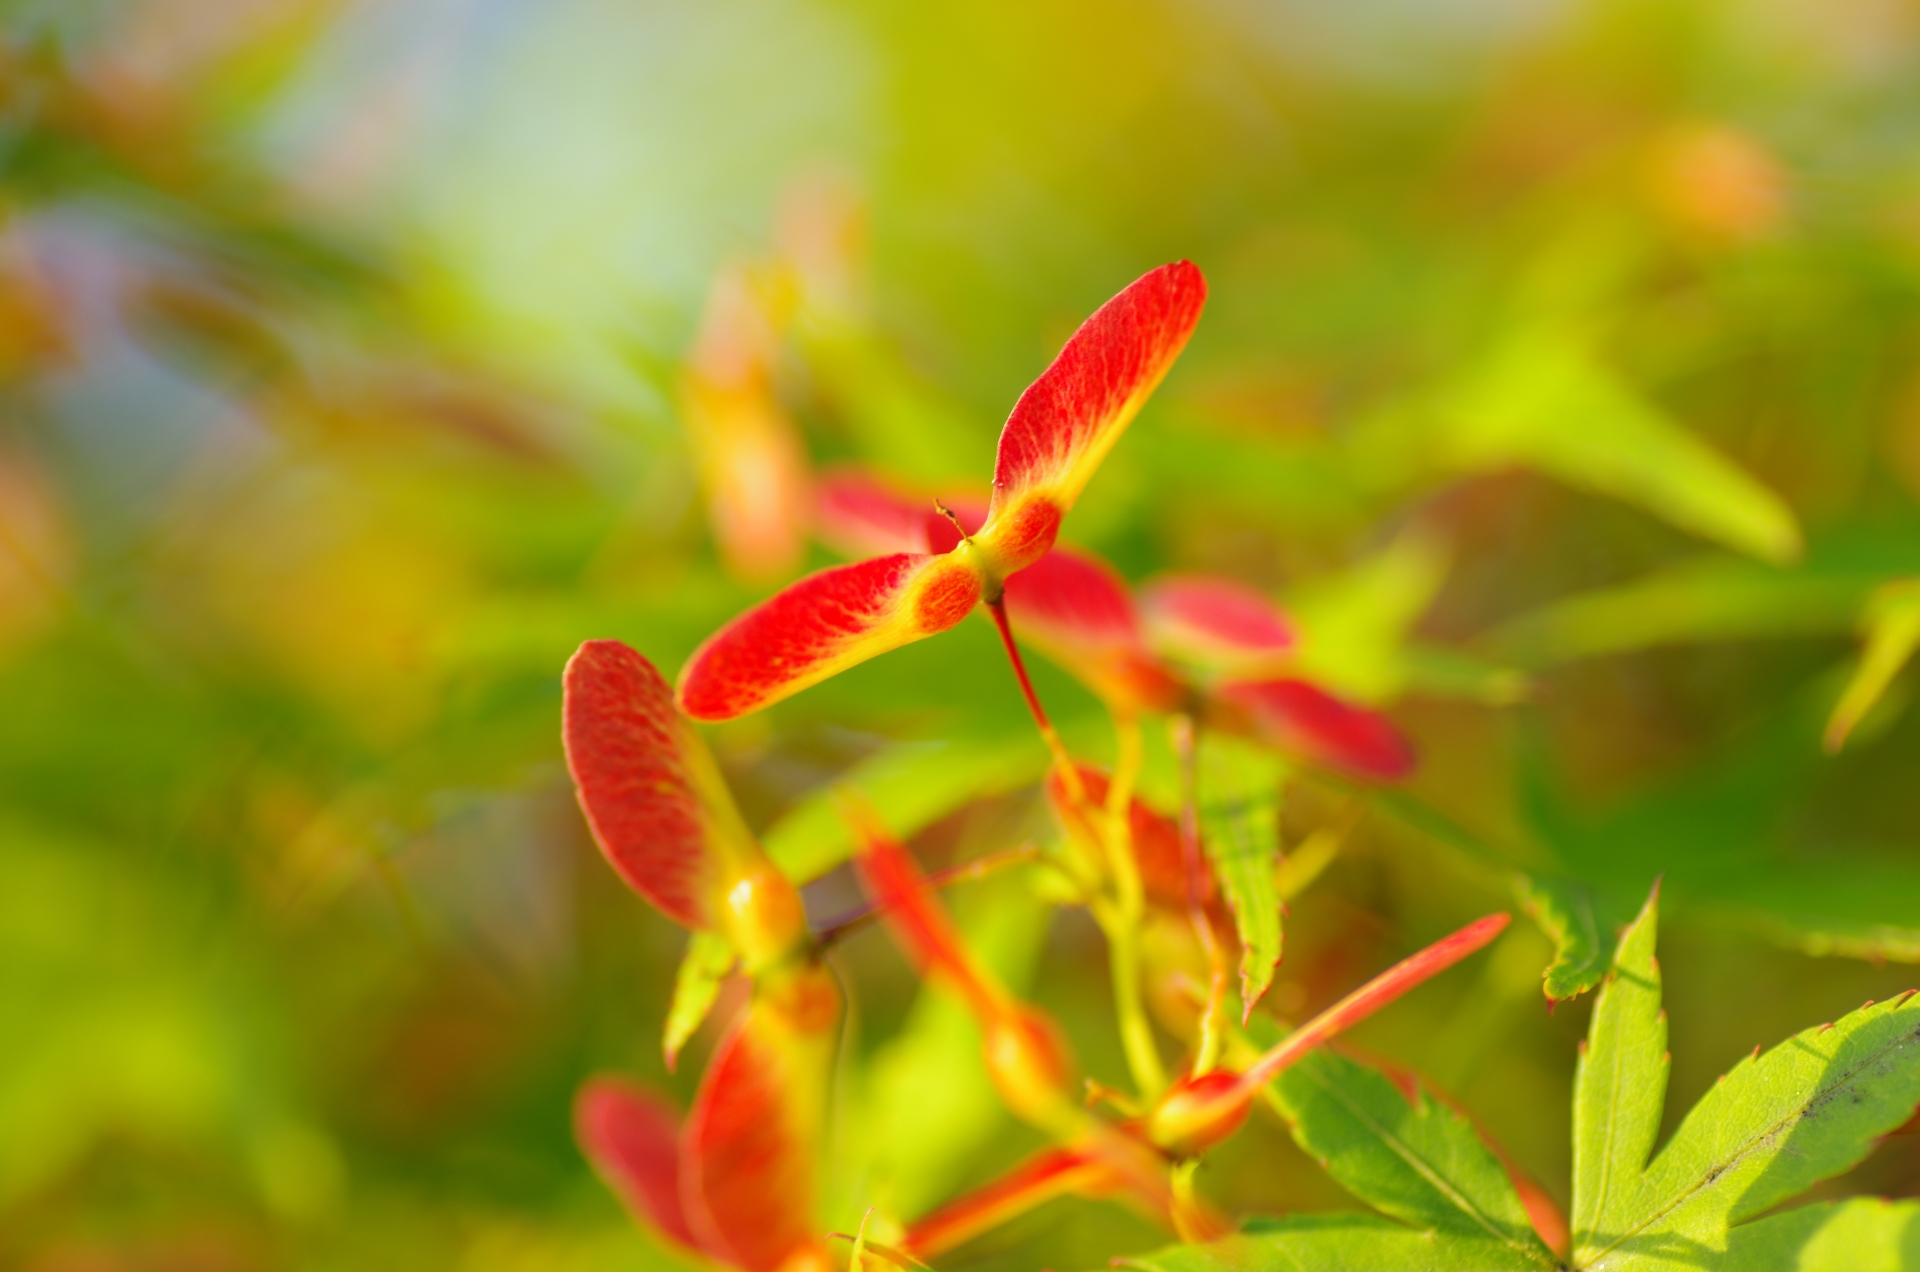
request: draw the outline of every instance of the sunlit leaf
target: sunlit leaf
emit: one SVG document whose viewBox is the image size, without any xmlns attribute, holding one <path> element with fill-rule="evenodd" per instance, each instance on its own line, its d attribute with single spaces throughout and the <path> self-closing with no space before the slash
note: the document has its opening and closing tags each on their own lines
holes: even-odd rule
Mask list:
<svg viewBox="0 0 1920 1272">
<path fill-rule="evenodd" d="M 1597 1000 L 1590 1039 L 1576 1078 L 1573 1219 L 1575 1264 L 1581 1266 L 1649 1267 L 1686 1264 L 1689 1250 L 1725 1248 L 1734 1226 L 1859 1163 L 1882 1135 L 1909 1119 L 1920 1096 L 1920 1006 L 1909 993 L 1889 1003 L 1870 1005 L 1739 1062 L 1708 1092 L 1649 1163 L 1664 1103 L 1667 1065 L 1659 970 L 1653 956 L 1656 909 L 1652 901 L 1621 941 L 1613 975 Z"/>
<path fill-rule="evenodd" d="M 1920 1265 L 1920 1203 L 1872 1198 L 1854 1198 L 1798 1207 L 1733 1229 L 1729 1235 L 1725 1267 L 1743 1272 L 1900 1272 Z"/>
<path fill-rule="evenodd" d="M 671 1000 L 663 1029 L 663 1054 L 669 1073 L 675 1070 L 680 1051 L 708 1016 L 718 995 L 723 980 L 737 964 L 738 958 L 731 942 L 711 932 L 696 930 L 691 935 L 676 976 Z"/>
<path fill-rule="evenodd" d="M 980 537 L 1006 574 L 1037 561 L 1052 544 L 1060 523 L 1091 476 L 1176 359 L 1197 324 L 1206 298 L 1206 282 L 1197 268 L 1183 260 L 1148 272 L 1106 303 L 1080 327 L 1046 371 L 1021 395 L 1000 436 L 989 521 Z"/>
<path fill-rule="evenodd" d="M 1857 669 L 1828 721 L 1824 739 L 1828 752 L 1837 752 L 1868 712 L 1881 700 L 1896 675 L 1920 645 L 1920 580 L 1904 579 L 1883 586 L 1869 599 L 1863 623 L 1867 643 Z"/>
<path fill-rule="evenodd" d="M 1853 621 L 1872 581 L 1847 572 L 1782 571 L 1731 558 L 1707 557 L 1667 568 L 1626 584 L 1569 597 L 1502 624 L 1485 637 L 1488 647 L 1528 668 L 1663 645 L 1828 633 L 1845 630 Z"/>
<path fill-rule="evenodd" d="M 678 690 L 678 702 L 689 715 L 702 720 L 730 719 L 768 706 L 870 658 L 952 627 L 967 616 L 981 596 L 982 578 L 968 563 L 952 556 L 938 557 L 903 553 L 821 571 L 804 579 L 733 620 L 705 642 L 682 669 Z"/>
<path fill-rule="evenodd" d="M 1795 559 L 1802 549 L 1800 532 L 1792 511 L 1781 498 L 1659 409 L 1591 355 L 1575 338 L 1540 329 L 1514 336 L 1438 404 L 1438 458 L 1463 471 L 1486 471 L 1513 464 L 1526 465 L 1580 488 L 1632 503 L 1686 530 L 1776 565 Z"/>
<path fill-rule="evenodd" d="M 1494 1245 L 1503 1251 L 1501 1266 L 1554 1269 L 1559 1263 L 1531 1227 L 1529 1215 L 1505 1168 L 1466 1117 L 1432 1098 L 1417 1084 L 1410 1091 L 1365 1065 L 1324 1048 L 1295 1065 L 1268 1088 L 1268 1099 L 1288 1122 L 1298 1145 L 1354 1195 L 1387 1215 L 1413 1227 Z M 1258 1029 L 1253 1039 L 1265 1041 Z"/>
<path fill-rule="evenodd" d="M 1362 1214 L 1328 1214 L 1255 1221 L 1241 1235 L 1210 1245 L 1180 1246 L 1118 1260 L 1118 1266 L 1153 1272 L 1360 1272 L 1364 1269 L 1397 1269 L 1406 1272 L 1524 1272 L 1540 1265 L 1520 1261 L 1503 1246 L 1492 1241 L 1438 1240 L 1432 1232 L 1416 1230 L 1377 1216 Z"/>
</svg>

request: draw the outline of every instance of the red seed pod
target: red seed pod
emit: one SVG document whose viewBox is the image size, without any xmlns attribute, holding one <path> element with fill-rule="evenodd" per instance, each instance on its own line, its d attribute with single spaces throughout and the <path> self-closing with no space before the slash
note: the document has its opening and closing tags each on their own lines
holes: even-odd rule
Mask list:
<svg viewBox="0 0 1920 1272">
<path fill-rule="evenodd" d="M 1181 1080 L 1172 1085 L 1144 1121 L 1145 1133 L 1154 1145 L 1178 1157 L 1193 1157 L 1233 1135 L 1247 1119 L 1251 1108 L 1251 1092 L 1242 1086 L 1238 1074 L 1218 1070 Z"/>
<path fill-rule="evenodd" d="M 1077 1110 L 1073 1099 L 1075 1063 L 1052 1021 L 1038 1011 L 1021 1006 L 1010 1006 L 987 1020 L 982 1044 L 988 1072 L 1007 1107 L 1028 1122 L 1047 1127 L 1073 1116 Z"/>
</svg>

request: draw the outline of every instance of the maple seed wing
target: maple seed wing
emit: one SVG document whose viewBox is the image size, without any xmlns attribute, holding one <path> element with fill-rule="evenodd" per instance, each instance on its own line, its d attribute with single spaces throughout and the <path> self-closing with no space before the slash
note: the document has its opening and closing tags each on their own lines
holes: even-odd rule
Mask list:
<svg viewBox="0 0 1920 1272">
<path fill-rule="evenodd" d="M 1174 575 L 1152 581 L 1141 590 L 1140 607 L 1150 639 L 1162 651 L 1198 662 L 1236 664 L 1269 660 L 1294 648 L 1298 635 L 1286 615 L 1261 592 L 1233 580 L 1193 575 Z"/>
<path fill-rule="evenodd" d="M 563 677 L 563 742 L 580 803 L 602 852 L 620 876 L 670 918 L 693 929 L 712 928 L 721 893 L 744 862 L 760 855 L 702 743 L 675 709 L 671 688 L 646 658 L 617 640 L 584 642 L 569 661 Z"/>
<path fill-rule="evenodd" d="M 1214 699 L 1224 711 L 1216 712 L 1216 723 L 1233 732 L 1243 733 L 1275 748 L 1358 776 L 1391 781 L 1406 778 L 1416 763 L 1411 744 L 1385 715 L 1347 702 L 1304 680 L 1284 678 L 1223 684 L 1216 689 Z"/>
<path fill-rule="evenodd" d="M 817 489 L 816 525 L 820 539 L 835 552 L 854 557 L 900 552 L 928 553 L 927 515 L 933 511 L 930 501 L 913 499 L 867 471 L 853 466 L 839 466 L 821 474 Z"/>
<path fill-rule="evenodd" d="M 1067 1195 L 1100 1195 L 1118 1186 L 1110 1170 L 1091 1147 L 1047 1147 L 994 1180 L 944 1206 L 911 1225 L 903 1243 L 915 1255 L 931 1259 L 1054 1198 Z"/>
<path fill-rule="evenodd" d="M 823 544 L 849 558 L 900 552 L 945 554 L 959 543 L 962 531 L 976 534 L 987 518 L 986 502 L 967 495 L 941 491 L 937 497 L 905 491 L 874 472 L 852 464 L 833 466 L 819 477 L 815 524 Z M 960 523 L 958 528 L 940 510 L 943 506 Z"/>
<path fill-rule="evenodd" d="M 982 591 L 978 569 L 961 557 L 901 553 L 822 571 L 803 579 L 730 622 L 700 647 L 682 672 L 678 694 L 680 707 L 695 719 L 715 721 L 735 718 L 772 704 L 870 658 L 954 626 L 972 610 Z"/>
<path fill-rule="evenodd" d="M 972 1010 L 983 1020 L 990 1020 L 1008 1011 L 1011 998 L 995 978 L 976 961 L 909 852 L 886 833 L 868 810 L 855 806 L 846 810 L 862 848 L 855 862 L 860 879 L 891 931 L 923 972 L 946 978 L 967 1000 Z"/>
<path fill-rule="evenodd" d="M 699 1249 L 686 1220 L 679 1193 L 678 1116 L 664 1099 L 621 1079 L 602 1076 L 585 1082 L 575 1099 L 574 1118 L 576 1141 L 594 1169 L 634 1216 L 674 1243 L 689 1249 Z"/>
<path fill-rule="evenodd" d="M 1106 303 L 1079 328 L 1045 372 L 1019 398 L 999 440 L 989 524 L 981 536 L 1007 574 L 1033 563 L 1051 546 L 1059 524 L 1094 471 L 1175 360 L 1197 324 L 1207 293 L 1200 269 L 1181 260 L 1148 272 Z"/>
<path fill-rule="evenodd" d="M 824 1106 L 839 1018 L 840 995 L 830 975 L 817 967 L 807 969 L 777 993 L 757 995 L 718 1046 L 683 1129 L 680 1150 L 680 1191 L 690 1228 L 707 1254 L 748 1272 L 772 1272 L 820 1242 L 815 1220 L 816 1158 L 824 1131 Z"/>
</svg>

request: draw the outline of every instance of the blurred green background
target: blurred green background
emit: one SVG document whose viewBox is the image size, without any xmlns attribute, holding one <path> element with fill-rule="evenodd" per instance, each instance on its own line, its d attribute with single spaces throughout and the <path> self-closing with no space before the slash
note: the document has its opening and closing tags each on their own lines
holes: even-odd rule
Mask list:
<svg viewBox="0 0 1920 1272">
<path fill-rule="evenodd" d="M 669 1265 L 592 1177 L 570 1142 L 568 1101 L 587 1072 L 614 1067 L 689 1094 L 709 1039 L 668 1078 L 657 1033 L 682 938 L 601 864 L 574 809 L 558 748 L 559 668 L 580 639 L 617 635 L 671 670 L 722 620 L 828 554 L 793 537 L 728 541 L 726 475 L 742 438 L 776 438 L 764 485 L 802 499 L 807 465 L 857 459 L 919 483 L 985 484 L 999 422 L 1078 321 L 1136 274 L 1182 256 L 1208 273 L 1211 307 L 1181 363 L 1094 481 L 1066 531 L 1138 579 L 1166 567 L 1230 574 L 1281 595 L 1304 624 L 1311 672 L 1391 711 L 1421 746 L 1413 817 L 1376 807 L 1327 877 L 1294 903 L 1276 1005 L 1301 1011 L 1470 915 L 1551 888 L 1603 934 L 1663 875 L 1676 1111 L 1747 1050 L 1908 985 L 1920 956 L 1920 729 L 1899 676 L 1836 756 L 1820 735 L 1894 582 L 1920 565 L 1920 9 L 1902 0 L 1205 0 L 907 6 L 853 0 L 5 0 L 0 3 L 0 1266 L 63 1272 L 283 1268 L 625 1269 Z M 711 734 L 749 816 L 791 860 L 835 861 L 828 783 L 862 784 L 931 862 L 1049 834 L 1029 788 L 1044 759 L 986 625 L 971 623 Z M 874 1198 L 913 1212 L 993 1173 L 1032 1142 L 998 1114 L 959 1017 L 925 1000 L 884 938 L 869 933 L 836 956 L 854 988 L 832 1222 L 849 1229 Z M 1547 1012 L 1538 983 L 1551 943 L 1528 924 L 1358 1035 L 1454 1091 L 1553 1193 L 1566 1177 L 1572 1059 L 1590 998 Z M 954 893 L 981 940 L 1063 1018 L 1093 1076 L 1121 1082 L 1097 933 L 1000 882 Z M 974 1246 L 954 1267 L 1092 1266 L 1161 1238 L 1111 1206 L 1064 1202 Z M 1204 1187 L 1244 1209 L 1322 1209 L 1348 1203 L 1268 1124 L 1210 1165 Z M 758 432 L 727 432 L 688 405 L 733 339 L 753 347 Z M 1841 1188 L 1920 1194 L 1920 1151 L 1898 1136 Z M 1092 698 L 1049 667 L 1039 687 L 1090 754 L 1110 746 Z M 1309 781 L 1285 805 L 1293 843 L 1345 797 Z M 855 897 L 834 874 L 809 893 L 818 918 Z"/>
</svg>

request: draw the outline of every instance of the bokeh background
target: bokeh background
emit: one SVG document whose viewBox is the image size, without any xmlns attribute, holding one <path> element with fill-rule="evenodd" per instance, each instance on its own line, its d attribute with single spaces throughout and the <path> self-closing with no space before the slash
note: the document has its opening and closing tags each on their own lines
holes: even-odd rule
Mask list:
<svg viewBox="0 0 1920 1272">
<path fill-rule="evenodd" d="M 939 6 L 817 0 L 8 0 L 0 4 L 0 1266 L 50 1271 L 453 1268 L 467 1272 L 674 1267 L 595 1181 L 570 1142 L 569 1099 L 587 1072 L 612 1067 L 689 1094 L 710 1036 L 667 1076 L 657 1033 L 682 938 L 600 863 L 573 806 L 558 748 L 559 668 L 580 639 L 617 635 L 671 670 L 718 622 L 829 554 L 805 538 L 807 473 L 853 459 L 920 483 L 984 484 L 1004 414 L 1082 316 L 1147 267 L 1189 256 L 1214 289 L 1199 336 L 1076 509 L 1068 532 L 1130 575 L 1203 568 L 1269 588 L 1298 614 L 1314 676 L 1391 710 L 1422 748 L 1411 796 L 1452 825 L 1370 810 L 1327 876 L 1294 902 L 1276 1005 L 1299 1012 L 1476 912 L 1515 904 L 1513 870 L 1569 881 L 1605 927 L 1664 873 L 1675 1117 L 1737 1056 L 1920 977 L 1920 732 L 1899 679 L 1836 757 L 1820 737 L 1887 586 L 1920 566 L 1920 10 L 1902 0 L 1065 0 Z M 933 864 L 1049 834 L 1030 789 L 1044 759 L 986 626 L 969 624 L 710 735 L 751 819 L 790 860 L 834 860 L 830 783 L 862 785 Z M 853 987 L 833 1221 L 849 1229 L 875 1197 L 912 1213 L 1013 1160 L 1031 1141 L 998 1114 L 960 1020 L 872 933 L 835 956 Z M 1572 1063 L 1589 998 L 1546 1010 L 1547 938 L 1529 924 L 1358 1035 L 1452 1091 L 1563 1201 Z M 1005 880 L 956 889 L 954 902 L 1002 966 L 1062 1016 L 1093 1075 L 1120 1084 L 1095 930 Z M 954 1267 L 1088 1267 L 1162 1239 L 1117 1208 L 1062 1201 L 960 1254 Z M 1268 1124 L 1210 1166 L 1205 1187 L 1246 1210 L 1350 1205 Z M 1898 1136 L 1840 1189 L 1920 1194 L 1920 1153 Z M 1088 753 L 1110 746 L 1093 699 L 1047 667 L 1039 687 Z M 1288 843 L 1337 813 L 1347 793 L 1304 780 L 1283 807 Z M 852 902 L 843 876 L 811 889 L 817 915 Z"/>
</svg>

